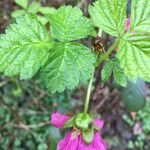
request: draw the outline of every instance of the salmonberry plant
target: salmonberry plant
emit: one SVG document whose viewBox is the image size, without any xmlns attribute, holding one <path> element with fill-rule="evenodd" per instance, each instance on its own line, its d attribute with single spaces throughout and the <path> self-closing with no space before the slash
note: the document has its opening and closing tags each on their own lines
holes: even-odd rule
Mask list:
<svg viewBox="0 0 150 150">
<path fill-rule="evenodd" d="M 49 92 L 53 93 L 58 92 L 62 92 L 66 89 L 74 89 L 80 82 L 85 83 L 90 80 L 87 93 L 87 97 L 85 103 L 84 112 L 76 115 L 76 116 L 70 119 L 66 119 L 63 123 L 65 123 L 64 127 L 74 127 L 73 131 L 77 137 L 81 132 L 83 140 L 87 143 L 91 143 L 93 139 L 97 136 L 97 132 L 93 133 L 94 130 L 98 131 L 102 125 L 94 122 L 91 116 L 87 112 L 89 103 L 90 93 L 92 88 L 93 76 L 95 70 L 104 60 L 106 63 L 101 73 L 102 75 L 102 80 L 107 81 L 113 72 L 115 82 L 122 86 L 126 86 L 127 84 L 126 77 L 130 80 L 135 80 L 139 77 L 144 80 L 150 82 L 150 0 L 132 0 L 131 15 L 128 19 L 126 12 L 127 0 L 99 0 L 94 3 L 93 6 L 89 6 L 89 13 L 91 18 L 84 17 L 82 11 L 77 7 L 67 6 L 63 6 L 56 10 L 48 13 L 45 15 L 49 23 L 49 27 L 44 26 L 39 20 L 37 15 L 28 12 L 24 15 L 17 18 L 16 23 L 12 24 L 6 29 L 6 33 L 0 36 L 0 72 L 3 72 L 7 76 L 14 76 L 19 75 L 21 79 L 31 79 L 34 75 L 38 73 L 38 77 L 43 81 Z M 90 48 L 81 44 L 80 40 L 89 36 L 97 37 L 97 33 L 95 29 L 98 29 L 116 38 L 113 45 L 104 53 L 97 54 Z M 115 50 L 115 54 L 114 58 L 109 58 L 110 54 Z M 101 148 L 106 148 L 105 144 L 101 140 Z M 80 130 L 79 133 L 76 131 Z M 56 124 L 52 121 L 54 125 Z"/>
<path fill-rule="evenodd" d="M 30 4 L 30 0 L 15 0 L 15 3 L 21 8 L 18 10 L 16 10 L 11 13 L 11 15 L 13 18 L 17 18 L 18 17 L 26 14 L 27 13 L 37 14 L 37 16 L 36 16 L 38 21 L 40 21 L 44 26 L 48 21 L 48 19 L 44 16 L 42 16 L 50 13 L 52 13 L 56 10 L 53 8 L 49 7 L 45 7 L 41 6 L 40 2 L 39 2 L 36 0 L 31 3 Z"/>
</svg>

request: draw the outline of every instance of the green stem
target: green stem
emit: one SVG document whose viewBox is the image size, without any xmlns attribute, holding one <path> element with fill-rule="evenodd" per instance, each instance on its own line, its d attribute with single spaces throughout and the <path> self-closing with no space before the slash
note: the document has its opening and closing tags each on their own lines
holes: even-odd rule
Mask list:
<svg viewBox="0 0 150 150">
<path fill-rule="evenodd" d="M 96 67 L 100 64 L 101 64 L 102 61 L 108 58 L 112 51 L 117 47 L 119 43 L 119 39 L 117 39 L 114 43 L 103 56 L 99 57 L 96 63 Z M 92 75 L 90 80 L 89 83 L 88 87 L 87 94 L 84 106 L 84 114 L 87 114 L 89 105 L 90 96 L 92 88 L 92 86 L 94 75 Z"/>
<path fill-rule="evenodd" d="M 119 43 L 119 39 L 117 39 L 114 43 L 103 56 L 100 56 L 97 61 L 95 66 L 97 66 L 95 67 L 99 66 L 99 63 L 100 65 L 102 61 L 108 58 L 112 51 L 117 47 Z"/>
<path fill-rule="evenodd" d="M 89 105 L 90 96 L 92 88 L 92 86 L 94 75 L 92 75 L 90 80 L 89 83 L 88 87 L 87 94 L 84 106 L 84 113 L 87 114 Z"/>
</svg>

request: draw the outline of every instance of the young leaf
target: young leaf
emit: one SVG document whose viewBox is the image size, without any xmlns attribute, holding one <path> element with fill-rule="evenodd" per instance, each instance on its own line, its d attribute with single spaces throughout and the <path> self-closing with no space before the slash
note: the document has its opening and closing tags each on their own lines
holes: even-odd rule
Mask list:
<svg viewBox="0 0 150 150">
<path fill-rule="evenodd" d="M 125 32 L 126 13 L 126 5 L 127 1 L 125 0 L 100 0 L 96 2 L 95 1 L 94 6 L 89 6 L 89 12 L 92 18 L 94 24 L 98 27 L 111 35 L 116 36 L 120 36 L 124 34 Z"/>
<path fill-rule="evenodd" d="M 64 41 L 71 41 L 81 39 L 87 37 L 87 36 L 92 34 L 95 33 L 94 29 L 89 19 L 83 17 L 83 15 L 82 11 L 78 8 L 76 7 L 72 8 L 72 6 L 62 6 L 55 12 L 52 14 L 46 16 L 48 17 L 51 27 L 51 29 L 53 33 L 58 40 L 63 42 Z"/>
<path fill-rule="evenodd" d="M 26 9 L 28 4 L 28 0 L 15 0 L 16 4 L 17 4 L 23 8 Z"/>
<path fill-rule="evenodd" d="M 46 25 L 48 22 L 47 18 L 42 16 L 37 16 L 38 20 L 39 21 L 44 25 Z"/>
<path fill-rule="evenodd" d="M 113 68 L 112 63 L 112 61 L 108 61 L 105 65 L 101 73 L 102 82 L 103 81 L 105 82 L 108 81 L 112 73 Z"/>
<path fill-rule="evenodd" d="M 32 2 L 27 9 L 28 12 L 31 13 L 36 14 L 39 10 L 41 7 L 40 3 L 36 2 Z"/>
<path fill-rule="evenodd" d="M 126 76 L 125 76 L 123 71 L 120 67 L 119 65 L 119 61 L 116 59 L 114 59 L 113 62 L 113 70 L 114 78 L 117 84 L 122 86 L 125 87 L 127 86 Z"/>
<path fill-rule="evenodd" d="M 119 44 L 119 49 L 118 56 L 121 65 L 124 70 L 124 72 L 128 78 L 132 80 L 137 78 L 138 77 L 139 77 L 147 81 L 150 81 L 150 34 L 133 34 L 127 33 L 122 39 L 120 43 Z"/>
<path fill-rule="evenodd" d="M 64 91 L 65 88 L 72 89 L 76 86 L 78 85 L 79 81 L 83 81 L 83 82 L 89 79 L 94 70 L 95 57 L 94 56 L 90 50 L 86 47 L 78 43 L 64 43 L 56 42 L 54 46 L 52 51 L 50 53 L 49 58 L 47 62 L 48 63 L 41 73 L 41 77 L 46 85 L 49 91 L 53 93 L 57 91 L 60 92 Z"/>
<path fill-rule="evenodd" d="M 17 10 L 11 13 L 11 15 L 12 17 L 16 18 L 25 14 L 25 10 L 21 9 L 19 10 Z"/>
<path fill-rule="evenodd" d="M 107 62 L 102 71 L 102 76 L 101 76 L 103 81 L 105 82 L 105 81 L 109 80 L 109 79 L 111 75 L 113 70 L 113 72 L 114 78 L 117 84 L 123 86 L 124 88 L 127 84 L 126 78 L 123 71 L 120 67 L 119 65 L 119 61 L 115 58 L 116 59 L 112 59 Z"/>
<path fill-rule="evenodd" d="M 46 15 L 47 14 L 52 14 L 57 10 L 55 8 L 49 7 L 41 7 L 39 10 L 39 12 Z"/>
<path fill-rule="evenodd" d="M 47 32 L 46 28 L 42 26 L 42 24 L 38 21 L 36 16 L 27 14 L 29 15 L 27 15 L 17 18 L 16 24 L 12 24 L 7 30 L 6 28 L 6 34 L 0 36 L 0 72 L 4 72 L 6 74 L 4 75 L 12 76 L 20 74 L 21 79 L 28 79 L 32 77 L 38 71 L 42 64 L 43 64 L 48 52 L 52 45 L 52 43 L 48 33 Z"/>
<path fill-rule="evenodd" d="M 145 33 L 149 32 L 150 34 L 150 0 L 132 0 L 131 16 L 131 24 L 130 31 L 135 32 L 147 32 Z"/>
<path fill-rule="evenodd" d="M 130 111 L 137 111 L 144 107 L 146 101 L 145 98 L 145 85 L 144 81 L 143 81 L 140 79 L 139 78 L 136 82 L 136 83 L 130 81 L 128 82 L 128 86 L 121 91 L 121 99 L 126 106 L 127 106 Z"/>
</svg>

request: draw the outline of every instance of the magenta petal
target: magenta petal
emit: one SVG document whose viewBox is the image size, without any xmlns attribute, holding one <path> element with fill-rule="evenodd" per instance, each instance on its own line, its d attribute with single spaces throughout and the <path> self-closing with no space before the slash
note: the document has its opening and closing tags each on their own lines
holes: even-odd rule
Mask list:
<svg viewBox="0 0 150 150">
<path fill-rule="evenodd" d="M 78 150 L 79 138 L 79 136 L 78 136 L 74 138 L 71 137 L 72 132 L 70 132 L 72 131 L 68 132 L 66 136 L 59 142 L 57 146 L 57 150 Z"/>
<path fill-rule="evenodd" d="M 93 146 L 97 148 L 96 150 L 107 150 L 107 145 L 106 144 L 100 136 L 98 132 L 96 132 L 94 136 L 93 145 Z"/>
<path fill-rule="evenodd" d="M 56 127 L 58 128 L 62 128 L 63 124 L 69 119 L 71 118 L 65 115 L 63 115 L 57 112 L 53 112 L 51 115 L 51 119 L 50 123 Z"/>
<path fill-rule="evenodd" d="M 127 18 L 126 21 L 126 32 L 128 32 L 130 28 L 130 18 Z"/>
<path fill-rule="evenodd" d="M 67 144 L 71 136 L 71 132 L 68 132 L 65 137 L 61 140 L 59 142 L 57 146 L 57 150 L 63 150 L 63 149 Z"/>
<path fill-rule="evenodd" d="M 93 119 L 93 123 L 98 127 L 99 127 L 100 130 L 102 130 L 104 123 L 104 121 L 100 119 Z"/>
<path fill-rule="evenodd" d="M 83 140 L 81 136 L 80 140 L 79 145 L 77 150 L 107 150 L 107 145 L 106 144 L 101 138 L 98 132 L 97 131 L 94 135 L 94 139 L 93 140 L 90 144 L 86 144 Z"/>
<path fill-rule="evenodd" d="M 95 147 L 94 149 L 93 142 L 89 143 L 91 144 L 86 144 L 83 140 L 81 136 L 80 137 L 78 148 L 77 150 L 97 150 Z"/>
</svg>

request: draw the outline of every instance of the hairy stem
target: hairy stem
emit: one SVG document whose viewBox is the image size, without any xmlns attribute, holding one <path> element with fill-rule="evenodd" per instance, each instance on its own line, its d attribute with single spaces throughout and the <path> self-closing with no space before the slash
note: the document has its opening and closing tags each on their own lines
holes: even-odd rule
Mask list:
<svg viewBox="0 0 150 150">
<path fill-rule="evenodd" d="M 103 60 L 107 59 L 113 50 L 117 47 L 119 43 L 119 39 L 117 39 L 114 43 L 108 50 L 104 55 L 99 57 L 95 65 L 96 67 L 101 64 Z"/>
<path fill-rule="evenodd" d="M 90 95 L 92 90 L 92 86 L 94 75 L 92 75 L 90 80 L 89 83 L 88 87 L 87 94 L 84 106 L 84 113 L 87 114 L 89 105 Z"/>
</svg>

